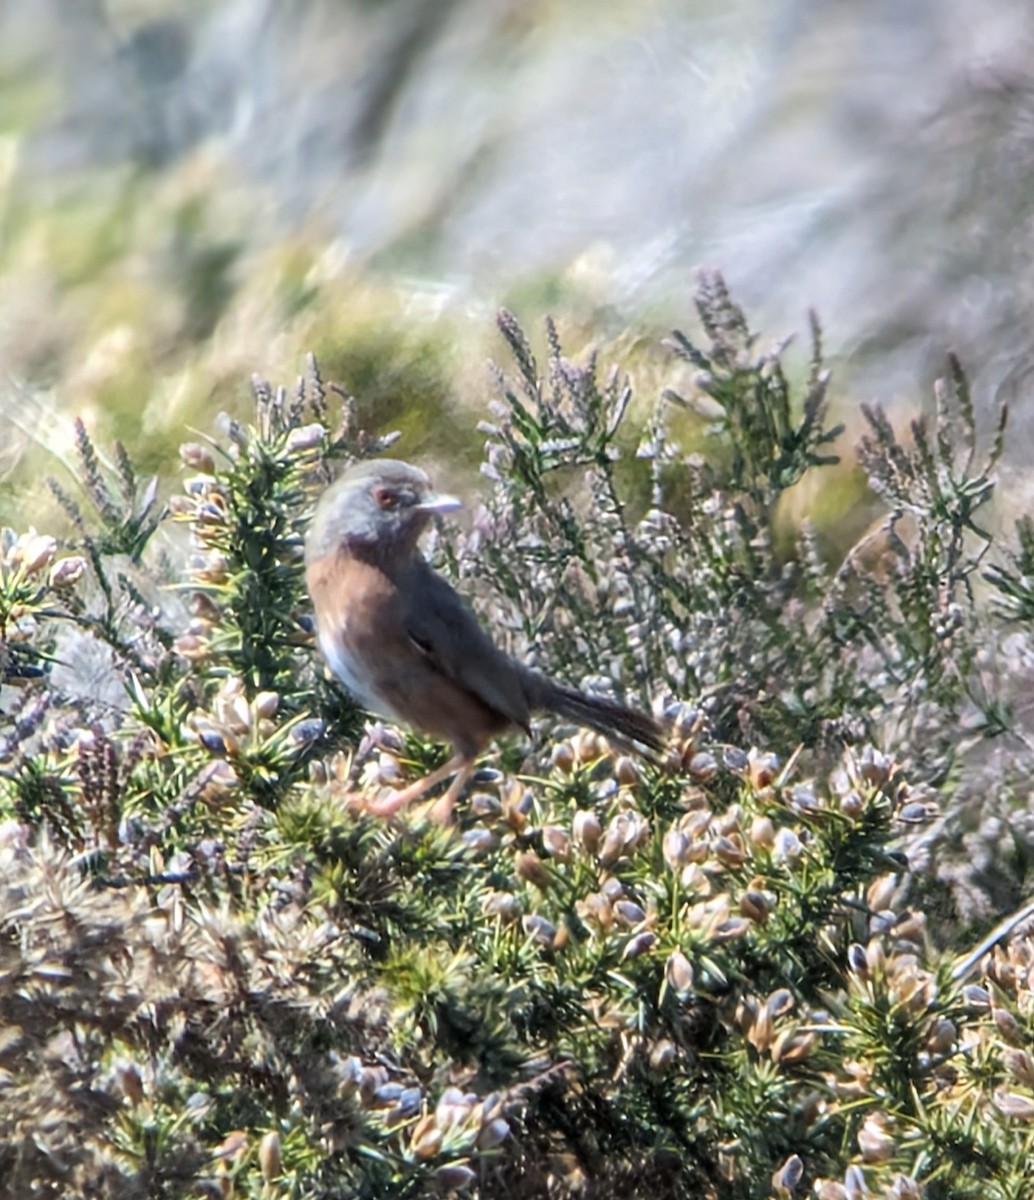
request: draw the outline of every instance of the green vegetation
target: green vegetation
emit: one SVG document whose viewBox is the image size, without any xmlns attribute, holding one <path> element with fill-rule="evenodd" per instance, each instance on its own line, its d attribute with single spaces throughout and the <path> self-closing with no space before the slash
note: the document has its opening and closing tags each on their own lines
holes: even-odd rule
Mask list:
<svg viewBox="0 0 1034 1200">
<path fill-rule="evenodd" d="M 67 546 L 39 533 L 4 531 L 0 560 L 0 1195 L 184 1197 L 643 1196 L 759 1200 L 771 1197 L 1026 1200 L 1034 1186 L 1034 940 L 1005 926 L 966 950 L 1030 889 L 1029 757 L 1020 701 L 1030 658 L 1032 533 L 1021 521 L 1014 548 L 996 556 L 984 523 L 1005 423 L 982 461 L 965 376 L 953 361 L 932 415 L 903 437 L 874 409 L 858 457 L 885 516 L 836 563 L 807 524 L 790 545 L 778 522 L 788 492 L 835 463 L 818 324 L 798 390 L 782 346 L 763 352 L 718 276 L 704 276 L 697 293 L 703 343 L 675 333 L 670 349 L 695 372 L 692 390 L 663 388 L 641 428 L 630 428 L 632 386 L 620 370 L 568 359 L 547 322 L 543 363 L 512 315 L 498 321 L 511 358 L 484 424 L 486 493 L 466 535 L 449 528 L 428 549 L 513 651 L 569 681 L 663 708 L 672 734 L 666 763 L 637 763 L 590 733 L 540 724 L 533 746 L 507 739 L 478 775 L 453 830 L 434 827 L 417 811 L 389 824 L 366 814 L 364 800 L 437 762 L 438 747 L 364 718 L 319 664 L 301 578 L 301 538 L 315 498 L 340 463 L 383 452 L 393 439 L 364 432 L 365 403 L 324 382 L 316 364 L 294 390 L 255 382 L 255 417 L 180 448 L 189 476 L 166 509 L 117 444 L 108 465 L 81 424 L 76 444 L 82 494 L 54 488 L 75 530 Z M 228 251 L 197 271 L 226 271 Z M 994 602 L 978 598 L 982 570 Z"/>
</svg>

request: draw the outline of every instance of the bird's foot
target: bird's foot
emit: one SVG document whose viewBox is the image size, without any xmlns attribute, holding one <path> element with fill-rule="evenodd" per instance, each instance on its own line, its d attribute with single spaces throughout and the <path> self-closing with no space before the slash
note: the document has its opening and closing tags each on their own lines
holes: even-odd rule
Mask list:
<svg viewBox="0 0 1034 1200">
<path fill-rule="evenodd" d="M 363 805 L 363 810 L 373 816 L 383 819 L 391 819 L 409 803 L 409 798 L 406 794 L 407 788 L 400 791 L 393 791 L 376 798 L 367 798 Z"/>
<path fill-rule="evenodd" d="M 429 775 L 414 782 L 399 791 L 366 802 L 366 811 L 372 815 L 387 819 L 395 816 L 404 808 L 418 799 L 450 775 L 456 774 L 445 795 L 431 803 L 428 813 L 429 818 L 441 824 L 448 824 L 451 819 L 452 808 L 473 768 L 472 764 L 460 756 L 455 757 Z"/>
<path fill-rule="evenodd" d="M 455 802 L 451 787 L 446 793 L 428 802 L 421 810 L 421 815 L 432 823 L 445 827 L 454 824 L 454 808 Z"/>
<path fill-rule="evenodd" d="M 367 800 L 363 807 L 367 813 L 381 819 L 390 820 L 408 807 L 411 797 L 403 790 L 388 793 L 378 798 Z M 434 798 L 421 807 L 419 811 L 420 817 L 438 825 L 447 826 L 453 824 L 455 800 L 447 791 L 443 796 Z"/>
</svg>

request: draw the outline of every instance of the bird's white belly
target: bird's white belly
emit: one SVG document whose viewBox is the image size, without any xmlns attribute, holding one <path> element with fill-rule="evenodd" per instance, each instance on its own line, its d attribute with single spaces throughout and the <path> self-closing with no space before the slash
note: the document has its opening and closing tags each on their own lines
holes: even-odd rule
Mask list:
<svg viewBox="0 0 1034 1200">
<path fill-rule="evenodd" d="M 373 714 L 395 720 L 399 717 L 382 698 L 369 688 L 366 669 L 360 659 L 352 654 L 339 637 L 327 636 L 321 631 L 319 635 L 319 644 L 324 657 L 334 674 L 363 707 Z"/>
</svg>

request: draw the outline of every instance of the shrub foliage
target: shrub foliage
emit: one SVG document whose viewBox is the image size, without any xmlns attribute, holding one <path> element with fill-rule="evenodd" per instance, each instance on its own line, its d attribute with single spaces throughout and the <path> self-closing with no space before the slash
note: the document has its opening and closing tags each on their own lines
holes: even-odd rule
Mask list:
<svg viewBox="0 0 1034 1200">
<path fill-rule="evenodd" d="M 930 414 L 901 436 L 880 410 L 868 410 L 858 458 L 885 515 L 836 563 L 806 524 L 791 545 L 779 531 L 785 496 L 805 479 L 841 487 L 817 321 L 803 373 L 787 366 L 787 343 L 763 349 L 717 275 L 698 286 L 701 343 L 675 332 L 671 351 L 695 373 L 688 397 L 668 388 L 646 412 L 620 370 L 569 361 L 547 321 L 543 364 L 511 314 L 498 320 L 511 359 L 485 423 L 484 495 L 468 529 L 437 536 L 429 550 L 513 651 L 571 682 L 658 707 L 672 730 L 667 762 L 638 763 L 587 732 L 541 723 L 532 746 L 510 738 L 485 762 L 452 830 L 435 827 L 418 811 L 389 824 L 366 814 L 364 800 L 439 761 L 440 747 L 365 718 L 319 665 L 301 578 L 301 539 L 315 497 L 341 463 L 382 452 L 392 441 L 358 429 L 353 399 L 311 371 L 293 392 L 255 381 L 253 424 L 223 420 L 211 442 L 183 445 L 184 487 L 164 508 L 118 446 L 110 469 L 80 425 L 81 499 L 54 485 L 75 529 L 70 542 L 6 530 L 0 552 L 0 1193 L 15 1196 L 581 1196 L 991 1198 L 1029 1197 L 1034 1149 L 1034 941 L 1010 920 L 962 952 L 1028 884 L 1029 831 L 1021 821 L 1029 752 L 1015 704 L 1033 609 L 1029 520 L 1000 557 L 978 515 L 991 498 L 1005 414 L 982 461 L 966 377 L 953 361 Z M 677 432 L 696 419 L 708 456 L 687 453 Z M 976 586 L 985 559 L 993 603 Z"/>
</svg>

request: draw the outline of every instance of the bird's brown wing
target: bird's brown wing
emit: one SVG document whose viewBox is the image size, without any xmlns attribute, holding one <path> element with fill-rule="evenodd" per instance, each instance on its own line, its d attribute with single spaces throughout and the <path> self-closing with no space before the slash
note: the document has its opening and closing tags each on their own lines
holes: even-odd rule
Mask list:
<svg viewBox="0 0 1034 1200">
<path fill-rule="evenodd" d="M 420 559 L 414 566 L 420 578 L 402 590 L 406 596 L 406 629 L 412 642 L 435 670 L 464 688 L 508 722 L 528 730 L 530 714 L 524 683 L 525 670 L 494 645 L 471 610 L 453 588 Z"/>
</svg>

